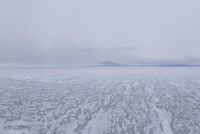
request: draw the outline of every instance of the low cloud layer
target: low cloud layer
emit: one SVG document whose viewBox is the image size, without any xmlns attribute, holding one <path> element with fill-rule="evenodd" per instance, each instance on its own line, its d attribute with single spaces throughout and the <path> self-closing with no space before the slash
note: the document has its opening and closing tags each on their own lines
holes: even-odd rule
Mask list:
<svg viewBox="0 0 200 134">
<path fill-rule="evenodd" d="M 200 10 L 198 5 L 200 4 L 199 0 L 170 0 L 166 1 L 154 0 L 150 1 L 146 0 L 135 1 L 131 0 L 127 0 L 123 1 L 119 0 L 88 0 L 84 1 L 78 0 L 73 1 L 65 0 L 33 0 L 35 1 L 23 0 L 16 1 L 10 0 L 0 0 L 0 7 L 0 63 L 27 63 L 70 64 L 94 64 L 100 61 L 108 61 L 108 60 L 125 64 L 200 64 L 200 18 L 199 14 Z"/>
</svg>

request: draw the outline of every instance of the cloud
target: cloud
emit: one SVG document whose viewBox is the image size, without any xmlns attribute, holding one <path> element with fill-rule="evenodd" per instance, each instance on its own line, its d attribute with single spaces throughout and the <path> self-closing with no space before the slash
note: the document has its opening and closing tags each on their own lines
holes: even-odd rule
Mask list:
<svg viewBox="0 0 200 134">
<path fill-rule="evenodd" d="M 150 1 L 146 0 L 135 1 L 129 0 L 124 1 L 118 0 L 103 0 L 99 1 L 95 0 L 78 1 L 62 0 L 39 0 L 29 1 L 25 0 L 13 1 L 0 1 L 0 53 L 0 62 L 28 62 L 41 63 L 64 64 L 73 64 L 77 63 L 94 64 L 100 61 L 110 60 L 127 64 L 168 64 L 172 63 L 183 64 L 200 64 L 200 45 L 200 25 L 200 18 L 198 14 L 200 10 L 198 6 L 200 3 L 198 0 L 170 0 L 166 1 L 154 0 Z"/>
</svg>

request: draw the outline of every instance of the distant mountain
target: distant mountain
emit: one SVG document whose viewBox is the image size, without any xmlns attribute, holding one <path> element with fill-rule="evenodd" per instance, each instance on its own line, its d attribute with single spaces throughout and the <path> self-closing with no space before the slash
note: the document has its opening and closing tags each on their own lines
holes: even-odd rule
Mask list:
<svg viewBox="0 0 200 134">
<path fill-rule="evenodd" d="M 99 62 L 98 65 L 103 66 L 126 66 L 119 63 L 108 61 L 102 61 L 104 62 Z"/>
<path fill-rule="evenodd" d="M 196 65 L 184 64 L 151 64 L 153 65 L 149 64 L 137 64 L 133 65 L 135 64 L 130 65 L 126 65 L 110 61 L 104 61 L 102 62 L 98 62 L 98 66 L 109 66 L 107 67 L 112 66 L 119 66 L 134 67 L 200 67 L 200 65 Z"/>
</svg>

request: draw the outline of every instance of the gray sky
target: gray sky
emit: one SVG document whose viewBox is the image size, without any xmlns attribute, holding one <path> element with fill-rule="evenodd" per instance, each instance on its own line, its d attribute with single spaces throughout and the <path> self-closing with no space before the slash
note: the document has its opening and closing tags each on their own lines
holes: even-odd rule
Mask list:
<svg viewBox="0 0 200 134">
<path fill-rule="evenodd" d="M 30 61 L 36 63 L 42 62 L 58 64 L 83 64 L 93 64 L 100 61 L 109 60 L 122 63 L 131 64 L 200 64 L 200 15 L 199 0 L 0 0 L 0 63 L 14 62 L 14 63 Z"/>
</svg>

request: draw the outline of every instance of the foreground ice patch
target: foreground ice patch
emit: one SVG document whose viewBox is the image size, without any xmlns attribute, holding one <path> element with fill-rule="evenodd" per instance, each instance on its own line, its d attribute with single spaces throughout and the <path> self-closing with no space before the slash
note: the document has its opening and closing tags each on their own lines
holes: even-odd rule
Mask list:
<svg viewBox="0 0 200 134">
<path fill-rule="evenodd" d="M 4 69 L 0 70 L 0 134 L 200 134 L 200 72 L 199 68 L 191 68 L 187 67 L 185 68 L 96 68 L 74 69 L 10 69 Z"/>
</svg>

